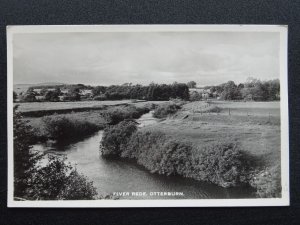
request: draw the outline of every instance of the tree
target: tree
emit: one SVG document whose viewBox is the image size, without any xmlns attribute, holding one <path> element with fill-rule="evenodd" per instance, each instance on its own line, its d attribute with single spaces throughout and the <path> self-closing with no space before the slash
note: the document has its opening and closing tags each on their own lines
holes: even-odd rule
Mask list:
<svg viewBox="0 0 300 225">
<path fill-rule="evenodd" d="M 22 99 L 23 101 L 28 102 L 32 102 L 36 101 L 36 98 L 37 94 L 34 90 L 33 88 L 28 88 L 28 89 L 24 95 Z"/>
<path fill-rule="evenodd" d="M 59 92 L 55 91 L 48 91 L 45 95 L 45 101 L 56 102 L 60 100 L 59 97 Z"/>
<path fill-rule="evenodd" d="M 92 94 L 94 97 L 105 93 L 106 89 L 106 87 L 104 86 L 97 86 L 92 89 Z"/>
<path fill-rule="evenodd" d="M 201 100 L 202 97 L 198 92 L 194 91 L 190 94 L 190 101 L 197 101 Z"/>
<path fill-rule="evenodd" d="M 14 196 L 17 197 L 29 200 L 37 200 L 35 199 L 46 200 L 75 199 L 77 200 L 94 199 L 97 194 L 96 190 L 92 183 L 87 180 L 84 176 L 79 174 L 71 165 L 65 163 L 65 158 L 59 158 L 59 156 L 49 155 L 48 163 L 44 166 L 41 166 L 40 160 L 42 159 L 43 154 L 33 151 L 31 145 L 33 141 L 33 129 L 25 122 L 17 111 L 17 105 L 14 109 L 13 125 L 14 141 Z"/>
<path fill-rule="evenodd" d="M 39 153 L 31 151 L 31 147 L 33 132 L 32 128 L 23 121 L 21 115 L 17 111 L 18 106 L 15 106 L 14 109 L 13 123 L 14 145 L 14 196 L 17 197 L 25 197 L 25 198 L 29 195 L 33 185 L 34 175 L 38 169 L 37 164 L 41 157 Z"/>
<path fill-rule="evenodd" d="M 196 86 L 196 82 L 195 81 L 191 81 L 187 83 L 187 86 L 190 88 L 195 88 Z"/>
<path fill-rule="evenodd" d="M 93 183 L 88 181 L 86 177 L 78 173 L 76 169 L 70 164 L 65 163 L 66 157 L 60 157 L 48 154 L 48 162 L 46 166 L 42 167 L 38 170 L 35 178 L 34 183 L 32 194 L 32 199 L 53 200 L 87 200 L 94 199 L 97 194 L 96 188 L 93 185 Z"/>
<path fill-rule="evenodd" d="M 76 87 L 70 87 L 70 88 L 67 94 L 64 99 L 64 100 L 75 101 L 80 101 L 80 90 L 79 88 L 75 86 Z"/>
<path fill-rule="evenodd" d="M 238 94 L 237 89 L 237 87 L 233 81 L 229 81 L 224 85 L 224 89 L 221 95 L 221 98 L 225 100 L 233 100 L 237 99 Z"/>
<path fill-rule="evenodd" d="M 43 87 L 40 92 L 41 97 L 42 96 L 45 96 L 48 91 L 48 89 L 44 87 Z"/>
</svg>

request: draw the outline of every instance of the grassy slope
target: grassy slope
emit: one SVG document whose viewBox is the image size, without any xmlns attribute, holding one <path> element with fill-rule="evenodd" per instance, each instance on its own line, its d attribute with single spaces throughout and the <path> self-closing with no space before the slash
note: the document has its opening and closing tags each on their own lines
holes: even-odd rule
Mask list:
<svg viewBox="0 0 300 225">
<path fill-rule="evenodd" d="M 220 113 L 191 113 L 195 107 L 194 103 L 190 103 L 184 106 L 184 108 L 173 117 L 157 124 L 151 126 L 145 129 L 154 129 L 159 130 L 176 138 L 188 140 L 197 145 L 209 145 L 220 140 L 233 140 L 239 142 L 245 151 L 256 158 L 257 163 L 263 166 L 271 167 L 280 164 L 280 129 L 278 107 L 277 109 L 276 103 L 272 104 L 265 104 L 257 103 L 257 111 L 255 107 L 255 103 L 248 104 L 248 109 L 246 108 L 247 104 L 231 102 L 227 104 L 221 101 L 221 104 L 213 103 L 222 109 Z M 228 107 L 234 108 L 229 117 L 228 113 Z M 268 110 L 273 112 L 269 119 Z M 251 111 L 251 115 L 247 117 L 247 112 Z M 205 104 L 200 102 L 195 104 L 197 105 Z M 265 114 L 261 113 L 265 110 Z M 188 117 L 184 119 L 183 118 L 188 115 Z"/>
</svg>

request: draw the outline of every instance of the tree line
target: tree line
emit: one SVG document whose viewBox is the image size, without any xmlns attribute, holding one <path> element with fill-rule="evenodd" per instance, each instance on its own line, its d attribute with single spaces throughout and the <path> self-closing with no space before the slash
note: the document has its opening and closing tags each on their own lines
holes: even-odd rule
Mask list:
<svg viewBox="0 0 300 225">
<path fill-rule="evenodd" d="M 237 84 L 233 81 L 229 81 L 215 86 L 206 86 L 202 88 L 203 92 L 202 94 L 196 91 L 197 89 L 191 92 L 190 97 L 190 101 L 197 101 L 202 99 L 213 98 L 217 98 L 223 100 L 245 100 L 250 101 L 248 100 L 259 101 L 269 101 L 280 100 L 280 83 L 279 79 L 277 79 L 266 81 L 261 81 L 257 79 L 253 78 L 248 78 L 246 82 Z"/>
<path fill-rule="evenodd" d="M 43 96 L 42 101 L 54 101 L 52 102 L 61 101 L 79 101 L 87 98 L 92 100 L 114 100 L 133 99 L 146 100 L 157 101 L 168 100 L 172 98 L 178 98 L 186 100 L 190 99 L 189 98 L 189 89 L 187 85 L 183 83 L 174 82 L 173 84 L 158 84 L 152 83 L 148 86 L 138 85 L 132 85 L 131 83 L 127 83 L 122 85 L 100 86 L 96 86 L 91 89 L 91 93 L 86 96 L 82 96 L 80 92 L 82 90 L 88 90 L 84 88 L 80 88 L 78 85 L 70 86 L 68 89 L 67 93 L 62 93 L 61 89 L 57 86 L 54 90 L 50 90 L 46 88 L 42 88 L 40 93 L 35 92 L 33 87 L 29 88 L 29 89 L 19 97 L 19 101 L 30 102 L 38 101 L 37 96 Z M 16 93 L 14 93 L 14 99 L 15 101 L 18 97 Z"/>
<path fill-rule="evenodd" d="M 277 79 L 266 81 L 261 81 L 258 79 L 252 78 L 248 78 L 246 82 L 236 85 L 233 81 L 229 81 L 220 85 L 216 86 L 209 86 L 210 93 L 214 93 L 220 97 L 220 99 L 227 100 L 243 100 L 266 101 L 272 101 L 280 99 L 280 83 L 279 79 Z"/>
<path fill-rule="evenodd" d="M 186 100 L 190 99 L 189 98 L 189 89 L 187 85 L 183 83 L 174 82 L 173 84 L 158 84 L 152 83 L 148 86 L 138 85 L 140 84 L 134 85 L 130 84 L 117 85 L 113 85 L 106 87 L 102 86 L 98 86 L 93 89 L 92 92 L 96 100 L 112 100 L 133 99 L 148 100 L 153 101 L 157 101 L 168 100 L 172 98 L 178 98 Z"/>
<path fill-rule="evenodd" d="M 16 100 L 27 102 L 42 101 L 69 101 L 92 100 L 98 100 L 102 101 L 107 100 L 116 100 L 133 99 L 153 101 L 167 101 L 171 99 L 178 98 L 184 100 L 188 100 L 195 101 L 200 100 L 204 97 L 196 91 L 190 93 L 190 88 L 196 88 L 196 81 L 191 81 L 186 83 L 160 84 L 153 83 L 146 85 L 127 83 L 121 85 L 99 86 L 92 86 L 80 84 L 61 86 L 51 86 L 51 89 L 43 86 L 38 94 L 33 87 L 29 88 L 26 92 L 18 96 L 14 91 L 14 100 Z M 262 81 L 252 78 L 248 78 L 246 82 L 237 84 L 233 81 L 229 81 L 220 85 L 212 86 L 207 86 L 203 88 L 205 93 L 205 98 L 218 98 L 224 100 L 243 100 L 266 101 L 280 100 L 280 83 L 278 79 L 266 81 Z M 82 94 L 81 90 L 89 90 L 89 93 Z M 61 92 L 63 87 L 67 92 Z M 43 96 L 42 100 L 36 96 Z"/>
</svg>

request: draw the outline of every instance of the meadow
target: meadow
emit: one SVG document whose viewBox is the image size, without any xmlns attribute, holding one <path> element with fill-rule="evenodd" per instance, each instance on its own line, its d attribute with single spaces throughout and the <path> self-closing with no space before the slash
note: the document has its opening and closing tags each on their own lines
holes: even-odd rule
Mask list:
<svg viewBox="0 0 300 225">
<path fill-rule="evenodd" d="M 118 105 L 123 104 L 127 104 L 131 102 L 130 100 L 117 100 L 115 101 L 85 101 L 65 102 L 30 102 L 14 103 L 14 105 L 19 105 L 19 108 L 18 108 L 20 112 L 27 112 L 45 110 L 45 111 L 50 110 L 60 110 L 69 109 L 86 108 L 95 109 L 100 108 L 104 106 Z"/>
<path fill-rule="evenodd" d="M 221 112 L 215 113 L 207 111 L 199 112 L 194 109 L 205 109 L 206 102 L 194 102 L 184 105 L 183 108 L 174 115 L 159 123 L 148 127 L 147 129 L 155 129 L 179 139 L 190 141 L 195 144 L 204 146 L 216 142 L 224 140 L 231 140 L 240 143 L 243 149 L 250 154 L 256 156 L 260 161 L 264 161 L 263 165 L 268 166 L 280 163 L 280 109 L 279 102 L 219 102 L 215 101 L 210 103 L 206 108 L 218 106 Z"/>
</svg>

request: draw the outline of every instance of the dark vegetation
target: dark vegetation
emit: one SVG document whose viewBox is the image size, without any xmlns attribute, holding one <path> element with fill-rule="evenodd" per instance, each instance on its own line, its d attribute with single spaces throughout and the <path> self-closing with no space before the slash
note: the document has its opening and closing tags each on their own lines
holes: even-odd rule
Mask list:
<svg viewBox="0 0 300 225">
<path fill-rule="evenodd" d="M 58 115 L 54 117 L 50 117 L 46 116 L 42 119 L 44 125 L 44 129 L 45 135 L 48 140 L 54 140 L 58 142 L 65 141 L 75 140 L 91 134 L 99 130 L 99 127 L 95 124 L 87 121 L 75 119 L 71 119 L 64 116 L 60 116 Z"/>
<path fill-rule="evenodd" d="M 156 173 L 166 175 L 177 175 L 201 181 L 207 181 L 223 187 L 233 187 L 242 185 L 253 186 L 257 191 L 257 195 L 261 197 L 278 197 L 281 188 L 279 179 L 273 179 L 275 175 L 271 176 L 276 172 L 267 171 L 268 177 L 260 175 L 267 172 L 254 172 L 256 169 L 251 167 L 253 158 L 249 157 L 240 147 L 239 145 L 232 141 L 222 142 L 205 147 L 195 146 L 189 142 L 175 139 L 159 131 L 149 130 L 137 130 L 136 125 L 131 122 L 123 122 L 115 126 L 112 126 L 106 129 L 100 145 L 103 157 L 119 157 L 133 160 L 144 167 L 152 173 Z"/>
<path fill-rule="evenodd" d="M 127 105 L 129 106 L 125 106 L 109 107 L 108 109 L 101 111 L 100 115 L 106 119 L 108 123 L 109 124 L 113 125 L 118 123 L 126 119 L 137 119 L 144 114 L 149 112 L 150 110 L 151 109 L 146 106 L 144 107 L 136 107 L 132 105 Z"/>
<path fill-rule="evenodd" d="M 173 84 L 158 84 L 152 83 L 148 86 L 138 85 L 140 84 L 134 85 L 130 83 L 126 83 L 122 85 L 100 86 L 90 87 L 92 86 L 86 86 L 82 84 L 74 85 L 43 86 L 39 86 L 31 87 L 24 93 L 20 93 L 19 100 L 22 102 L 49 101 L 69 101 L 92 100 L 101 100 L 99 101 L 110 100 L 137 99 L 143 100 L 160 101 L 168 100 L 171 98 L 180 98 L 185 100 L 189 100 L 189 89 L 187 85 L 183 83 L 174 82 Z M 87 89 L 89 92 L 84 93 Z M 39 90 L 41 91 L 34 91 Z"/>
<path fill-rule="evenodd" d="M 178 83 L 174 83 L 169 85 L 165 84 L 158 84 L 152 83 L 147 86 L 137 85 L 133 85 L 129 83 L 121 85 L 112 85 L 108 87 L 94 87 L 98 91 L 93 91 L 94 96 L 101 96 L 101 100 L 112 100 L 133 99 L 137 99 L 153 101 L 161 101 L 168 100 L 171 98 L 180 98 L 185 100 L 189 100 L 189 89 L 187 85 L 182 83 Z"/>
<path fill-rule="evenodd" d="M 197 83 L 194 81 L 189 81 L 187 84 L 188 87 L 191 88 L 195 88 Z"/>
<path fill-rule="evenodd" d="M 221 99 L 226 100 L 243 100 L 266 101 L 280 100 L 280 83 L 278 79 L 266 81 L 261 81 L 257 79 L 252 78 L 248 78 L 248 79 L 245 83 L 241 83 L 237 85 L 232 81 L 229 81 L 220 85 L 214 86 L 208 86 L 204 89 L 209 89 L 211 94 L 215 93 L 215 95 L 220 96 Z"/>
<path fill-rule="evenodd" d="M 47 101 L 69 101 L 92 100 L 96 100 L 100 101 L 111 100 L 136 99 L 154 101 L 164 101 L 169 100 L 172 98 L 179 98 L 183 100 L 187 100 L 196 101 L 201 100 L 203 96 L 195 91 L 189 94 L 189 88 L 196 88 L 196 82 L 191 81 L 186 84 L 174 82 L 173 84 L 158 84 L 152 83 L 147 86 L 139 85 L 140 84 L 134 85 L 130 83 L 126 83 L 122 85 L 100 86 L 92 86 L 80 84 L 70 85 L 61 85 L 39 86 L 31 87 L 24 93 L 20 93 L 19 96 L 14 93 L 14 100 L 18 99 L 22 102 Z M 214 86 L 206 86 L 204 89 L 206 94 L 204 98 L 215 98 L 219 97 L 224 100 L 243 100 L 266 101 L 280 100 L 280 83 L 278 79 L 266 81 L 262 81 L 253 78 L 249 78 L 245 83 L 236 84 L 232 81 Z M 38 92 L 34 90 L 41 90 Z"/>
<path fill-rule="evenodd" d="M 132 121 L 123 121 L 118 124 L 114 126 L 111 126 L 105 129 L 100 147 L 100 151 L 103 157 L 116 157 L 120 155 L 122 149 L 124 148 L 123 145 L 126 144 L 131 136 L 137 129 L 136 123 Z"/>
<path fill-rule="evenodd" d="M 261 170 L 257 170 L 253 172 L 252 171 L 250 182 L 251 186 L 255 188 L 257 196 L 261 197 L 262 198 L 268 198 L 272 197 L 273 198 L 280 197 L 281 189 L 281 181 L 280 176 L 281 178 L 280 171 L 280 165 L 270 168 L 265 168 Z"/>
<path fill-rule="evenodd" d="M 48 162 L 45 166 L 41 166 L 40 160 L 45 156 L 38 152 L 33 151 L 30 144 L 32 140 L 33 130 L 30 126 L 23 121 L 19 113 L 16 112 L 16 106 L 14 112 L 13 130 L 14 134 L 14 197 L 18 199 L 29 200 L 61 200 L 65 199 L 68 200 L 75 199 L 79 200 L 88 199 L 95 199 L 97 195 L 96 189 L 93 186 L 92 182 L 90 182 L 82 175 L 77 172 L 75 168 L 65 163 L 65 159 L 57 156 L 49 156 Z"/>
<path fill-rule="evenodd" d="M 173 103 L 165 103 L 160 105 L 155 108 L 153 115 L 156 118 L 164 118 L 168 116 L 176 113 L 181 107 L 180 105 Z"/>
<path fill-rule="evenodd" d="M 150 111 L 152 105 L 146 105 L 143 107 L 137 107 L 130 105 L 125 105 L 121 106 L 114 106 L 108 107 L 102 110 L 96 111 L 93 114 L 93 116 L 89 115 L 87 118 L 80 116 L 82 114 L 75 113 L 71 113 L 63 115 L 55 114 L 47 116 L 42 117 L 36 125 L 31 135 L 32 139 L 31 143 L 44 142 L 48 140 L 52 140 L 59 144 L 69 143 L 83 138 L 94 133 L 99 130 L 104 129 L 108 125 L 113 125 L 117 124 L 122 121 L 126 120 L 130 120 L 137 119 L 144 114 Z"/>
</svg>

